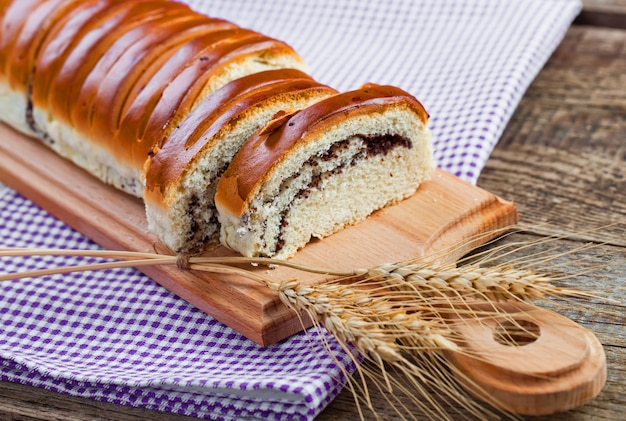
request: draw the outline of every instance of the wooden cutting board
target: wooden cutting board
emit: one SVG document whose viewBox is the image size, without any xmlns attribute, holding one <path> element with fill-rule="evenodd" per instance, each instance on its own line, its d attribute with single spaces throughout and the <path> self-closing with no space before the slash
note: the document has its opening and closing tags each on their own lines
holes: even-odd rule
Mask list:
<svg viewBox="0 0 626 421">
<path fill-rule="evenodd" d="M 366 268 L 382 263 L 410 260 L 463 242 L 448 258 L 454 260 L 491 238 L 483 235 L 479 240 L 468 241 L 477 235 L 515 224 L 518 216 L 514 205 L 438 169 L 431 180 L 423 184 L 415 195 L 399 204 L 377 212 L 365 221 L 322 240 L 314 240 L 291 260 L 312 266 L 343 270 Z M 0 124 L 0 180 L 106 249 L 153 252 L 157 238 L 148 231 L 142 202 L 103 183 L 56 154 L 39 142 Z M 303 329 L 297 315 L 283 305 L 275 294 L 251 280 L 231 275 L 218 275 L 185 271 L 173 266 L 139 267 L 145 274 L 183 299 L 261 345 L 270 345 Z M 275 279 L 299 279 L 303 282 L 320 282 L 320 275 L 309 275 L 287 268 L 254 268 Z M 235 255 L 221 247 L 209 253 L 218 256 Z"/>
</svg>

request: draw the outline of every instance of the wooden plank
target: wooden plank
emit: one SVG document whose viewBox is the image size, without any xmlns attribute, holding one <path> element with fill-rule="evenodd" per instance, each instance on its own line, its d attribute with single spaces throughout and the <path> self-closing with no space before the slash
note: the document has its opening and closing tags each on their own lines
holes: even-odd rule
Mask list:
<svg viewBox="0 0 626 421">
<path fill-rule="evenodd" d="M 626 0 L 582 0 L 583 6 L 583 11 L 601 11 L 606 13 L 619 14 L 626 14 Z"/>
<path fill-rule="evenodd" d="M 43 388 L 24 385 L 4 381 L 0 381 L 0 419 L 14 421 L 147 421 L 187 421 L 198 420 L 198 418 L 180 415 L 169 412 L 161 412 L 110 403 L 53 392 Z"/>
<path fill-rule="evenodd" d="M 600 244 L 597 248 L 571 256 L 562 273 L 575 273 L 582 269 L 596 267 L 590 274 L 568 280 L 569 284 L 614 300 L 614 304 L 601 303 L 595 306 L 569 307 L 564 314 L 594 332 L 602 342 L 607 357 L 608 379 L 604 389 L 594 401 L 573 411 L 533 420 L 623 420 L 626 406 L 626 320 L 623 309 L 626 299 L 624 276 L 626 269 L 626 95 L 625 85 L 626 65 L 626 30 L 578 26 L 574 26 L 525 95 L 493 153 L 479 180 L 481 187 L 517 200 L 522 222 L 530 226 L 536 235 L 562 231 L 576 232 L 583 231 L 574 244 L 562 241 L 555 252 L 564 252 L 589 240 Z"/>
<path fill-rule="evenodd" d="M 381 263 L 413 259 L 462 242 L 479 234 L 514 224 L 518 218 L 514 205 L 442 171 L 437 171 L 432 180 L 422 186 L 417 194 L 399 204 L 377 212 L 364 222 L 322 240 L 313 241 L 291 260 L 312 266 L 344 270 L 368 267 Z M 51 213 L 105 248 L 115 250 L 152 251 L 158 240 L 148 231 L 142 201 L 106 185 L 57 155 L 41 143 L 2 125 L 0 129 L 0 179 Z M 214 275 L 180 270 L 175 266 L 146 266 L 139 269 L 172 292 L 261 345 L 267 345 L 288 337 L 302 328 L 298 317 L 281 303 L 276 294 L 248 279 L 229 275 Z M 272 270 L 249 267 L 275 279 L 299 279 L 303 282 L 319 282 L 320 275 L 307 275 L 285 267 Z M 457 258 L 489 238 L 485 237 L 456 249 L 449 259 Z M 235 255 L 222 247 L 209 253 L 216 256 Z"/>
<path fill-rule="evenodd" d="M 609 28 L 626 29 L 626 11 L 619 14 L 608 12 L 592 10 L 583 10 L 576 18 L 573 23 L 576 25 L 582 25 L 602 27 Z"/>
<path fill-rule="evenodd" d="M 540 75 L 531 86 L 515 113 L 480 178 L 478 185 L 516 201 L 523 221 L 532 222 L 539 229 L 557 228 L 578 231 L 601 228 L 613 224 L 610 228 L 584 234 L 587 239 L 626 247 L 626 104 L 626 30 L 599 28 L 573 27 Z"/>
</svg>

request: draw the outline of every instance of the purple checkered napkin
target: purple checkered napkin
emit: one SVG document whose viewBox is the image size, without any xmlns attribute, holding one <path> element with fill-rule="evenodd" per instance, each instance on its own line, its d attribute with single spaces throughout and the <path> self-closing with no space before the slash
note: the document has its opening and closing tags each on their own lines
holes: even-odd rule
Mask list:
<svg viewBox="0 0 626 421">
<path fill-rule="evenodd" d="M 330 353 L 312 332 L 300 334 L 264 349 L 197 310 L 133 269 L 81 273 L 0 283 L 0 378 L 93 399 L 218 420 L 239 420 L 245 418 L 274 420 L 313 419 L 337 394 L 346 380 L 336 363 L 351 365 L 348 358 L 329 337 Z M 271 2 L 235 0 L 189 1 L 199 11 L 227 19 L 290 43 L 310 64 L 310 73 L 318 80 L 345 91 L 367 82 L 396 85 L 414 94 L 429 111 L 439 167 L 474 183 L 523 93 L 562 38 L 581 6 L 578 1 L 562 0 L 275 0 Z M 0 188 L 0 247 L 27 247 L 89 249 L 97 246 L 8 188 Z M 0 258 L 1 271 L 16 271 L 87 262 L 92 259 L 43 257 L 38 259 Z"/>
<path fill-rule="evenodd" d="M 173 295 L 134 269 L 119 269 L 0 283 L 0 378 L 83 397 L 213 419 L 238 419 L 249 417 L 273 420 L 312 418 L 338 393 L 346 380 L 336 362 L 350 366 L 349 360 L 330 337 L 326 339 L 332 348 L 332 354 L 326 350 L 314 331 L 298 335 L 266 348 L 262 348 Z M 95 249 L 96 245 L 13 191 L 8 189 L 0 198 L 0 247 L 21 247 Z M 41 257 L 37 259 L 9 258 L 0 259 L 3 273 L 93 262 L 98 259 Z"/>
</svg>

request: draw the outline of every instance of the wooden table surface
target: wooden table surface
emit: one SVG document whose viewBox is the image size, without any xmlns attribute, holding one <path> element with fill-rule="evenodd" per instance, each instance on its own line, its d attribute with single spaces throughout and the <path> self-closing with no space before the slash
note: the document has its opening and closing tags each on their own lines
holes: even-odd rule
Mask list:
<svg viewBox="0 0 626 421">
<path fill-rule="evenodd" d="M 597 247 L 571 256 L 573 270 L 598 264 L 601 268 L 570 281 L 576 285 L 604 293 L 621 302 L 625 302 L 626 274 L 626 0 L 584 0 L 584 9 L 554 54 L 528 90 L 502 136 L 478 182 L 479 186 L 517 204 L 523 224 L 532 228 L 503 241 L 535 240 L 560 229 L 578 232 L 592 228 L 599 230 L 572 239 L 558 240 L 556 251 L 570 251 L 582 243 L 597 242 Z M 623 420 L 626 409 L 626 332 L 624 311 L 617 306 L 601 305 L 597 307 L 567 310 L 564 314 L 596 333 L 604 345 L 608 366 L 608 381 L 600 395 L 589 404 L 566 413 L 532 419 L 539 420 Z M 187 420 L 191 418 L 69 397 L 22 385 L 0 382 L 0 420 L 62 420 L 66 421 L 113 420 Z M 358 418 L 352 397 L 346 389 L 318 417 L 318 421 L 352 420 Z M 385 420 L 396 419 L 392 412 L 383 410 L 380 415 Z M 372 401 L 382 403 L 384 398 L 373 391 Z M 584 262 L 573 262 L 584 257 Z"/>
</svg>

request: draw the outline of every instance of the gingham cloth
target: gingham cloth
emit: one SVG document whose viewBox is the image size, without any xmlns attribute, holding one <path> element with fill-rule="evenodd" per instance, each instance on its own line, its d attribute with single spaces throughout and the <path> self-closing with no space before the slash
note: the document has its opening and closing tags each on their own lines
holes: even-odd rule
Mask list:
<svg viewBox="0 0 626 421">
<path fill-rule="evenodd" d="M 184 302 L 132 268 L 7 282 L 0 284 L 0 378 L 84 397 L 217 420 L 260 419 L 313 419 L 340 390 L 346 380 L 336 363 L 351 365 L 345 355 L 332 341 L 330 354 L 312 332 L 300 334 L 264 349 Z M 275 0 L 269 3 L 252 0 L 190 0 L 192 7 L 213 16 L 225 18 L 290 43 L 308 62 L 312 76 L 343 91 L 368 82 L 397 85 L 414 94 L 427 107 L 439 166 L 473 184 L 524 92 L 562 38 L 581 6 L 574 0 L 352 0 Z M 95 244 L 8 188 L 0 186 L 0 247 L 61 247 L 79 249 L 97 248 Z M 90 259 L 68 258 L 0 259 L 3 272 L 49 267 L 58 264 L 84 263 Z"/>
</svg>

